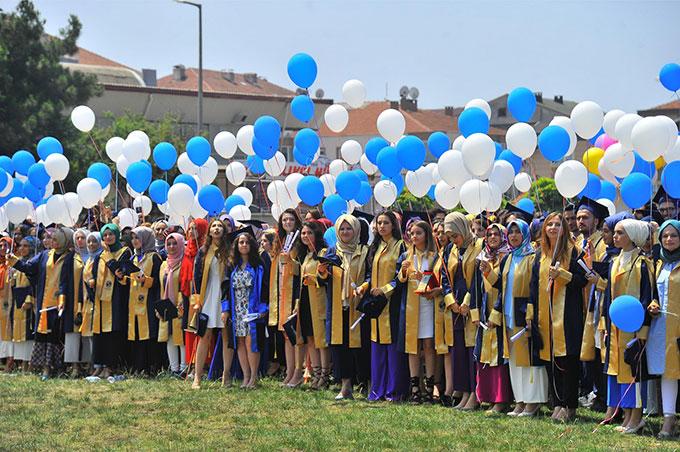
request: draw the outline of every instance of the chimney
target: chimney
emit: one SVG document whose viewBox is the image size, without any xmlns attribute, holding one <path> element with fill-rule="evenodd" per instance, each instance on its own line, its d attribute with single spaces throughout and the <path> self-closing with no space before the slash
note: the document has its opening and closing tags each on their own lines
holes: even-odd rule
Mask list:
<svg viewBox="0 0 680 452">
<path fill-rule="evenodd" d="M 257 74 L 255 73 L 244 73 L 243 76 L 246 83 L 253 84 L 257 84 Z"/>
<path fill-rule="evenodd" d="M 222 70 L 221 72 L 222 78 L 228 81 L 233 83 L 235 80 L 235 74 L 232 68 L 227 70 Z"/>
<path fill-rule="evenodd" d="M 452 106 L 447 106 L 444 108 L 444 112 L 446 116 L 454 116 L 454 107 Z"/>
<path fill-rule="evenodd" d="M 390 108 L 392 109 L 399 110 L 399 102 L 397 101 L 390 101 Z"/>
<path fill-rule="evenodd" d="M 158 86 L 157 85 L 157 73 L 155 69 L 142 69 L 142 76 L 145 86 L 152 87 Z"/>
<path fill-rule="evenodd" d="M 534 94 L 537 102 L 542 104 L 543 96 L 542 92 L 535 92 Z"/>
<path fill-rule="evenodd" d="M 555 95 L 554 98 L 554 100 L 556 103 L 563 104 L 563 95 Z"/>
<path fill-rule="evenodd" d="M 183 64 L 179 64 L 174 66 L 173 67 L 173 79 L 176 81 L 183 81 L 187 79 L 186 72 L 186 68 Z"/>
<path fill-rule="evenodd" d="M 410 99 L 403 97 L 400 100 L 400 106 L 402 110 L 416 112 L 417 110 L 417 100 L 415 99 Z"/>
</svg>

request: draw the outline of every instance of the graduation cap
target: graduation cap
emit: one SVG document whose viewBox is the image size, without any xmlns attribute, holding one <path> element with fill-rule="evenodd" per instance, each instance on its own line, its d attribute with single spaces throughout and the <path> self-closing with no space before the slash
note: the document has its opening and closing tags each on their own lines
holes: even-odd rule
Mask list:
<svg viewBox="0 0 680 452">
<path fill-rule="evenodd" d="M 177 307 L 168 299 L 163 299 L 154 303 L 154 309 L 160 316 L 164 320 L 168 320 L 173 319 L 178 317 L 179 313 Z"/>
<path fill-rule="evenodd" d="M 491 213 L 482 212 L 476 216 L 477 217 L 474 218 L 479 220 L 483 228 L 485 229 L 489 226 L 497 221 L 497 218 L 495 214 Z"/>
<path fill-rule="evenodd" d="M 368 213 L 356 210 L 352 212 L 353 216 L 360 220 L 360 238 L 359 243 L 363 245 L 367 245 L 371 240 L 371 236 L 370 225 L 375 216 Z"/>
<path fill-rule="evenodd" d="M 602 220 L 610 215 L 607 207 L 600 203 L 585 196 L 582 196 L 579 202 L 577 211 L 583 209 L 587 210 L 593 214 L 596 219 Z"/>
<path fill-rule="evenodd" d="M 297 337 L 296 331 L 297 323 L 297 313 L 286 320 L 283 325 L 285 332 L 289 340 L 292 345 L 296 345 Z"/>
<path fill-rule="evenodd" d="M 655 222 L 659 225 L 663 224 L 664 220 L 665 221 L 663 216 L 660 212 L 660 211 L 654 208 L 651 211 L 647 210 L 647 214 L 645 217 L 641 218 L 641 221 L 648 222 L 654 221 Z"/>
<path fill-rule="evenodd" d="M 660 186 L 655 195 L 653 199 L 654 203 L 659 204 L 663 202 L 671 202 L 675 204 L 676 204 L 678 200 L 670 196 L 663 187 L 664 186 Z"/>
<path fill-rule="evenodd" d="M 363 219 L 367 221 L 370 224 L 373 220 L 375 217 L 374 215 L 364 212 L 358 210 L 354 210 L 352 213 L 353 216 L 359 219 Z"/>
<path fill-rule="evenodd" d="M 228 233 L 226 238 L 229 243 L 233 243 L 237 238 L 240 234 L 248 233 L 254 237 L 255 237 L 255 234 L 252 226 L 248 225 L 248 226 L 243 227 L 234 231 L 230 233 Z"/>
<path fill-rule="evenodd" d="M 519 218 L 523 220 L 529 224 L 533 221 L 533 215 L 527 211 L 516 206 L 508 202 L 505 207 L 506 211 L 512 215 Z"/>
<path fill-rule="evenodd" d="M 357 311 L 361 312 L 370 318 L 375 318 L 379 317 L 387 304 L 388 300 L 386 296 L 382 294 L 375 296 L 369 292 L 363 297 L 357 306 Z"/>
<path fill-rule="evenodd" d="M 571 202 L 567 202 L 563 209 L 565 212 L 568 211 L 572 211 L 576 210 L 576 205 Z"/>
<path fill-rule="evenodd" d="M 252 220 L 246 220 L 238 221 L 242 224 L 249 225 L 256 229 L 266 229 L 266 227 L 264 227 L 269 225 L 266 222 L 255 219 L 250 219 Z"/>
<path fill-rule="evenodd" d="M 411 223 L 418 221 L 423 221 L 428 222 L 428 217 L 425 212 L 415 211 L 408 211 L 404 210 L 401 219 L 401 229 L 403 234 L 407 233 L 406 232 L 406 227 Z"/>
</svg>

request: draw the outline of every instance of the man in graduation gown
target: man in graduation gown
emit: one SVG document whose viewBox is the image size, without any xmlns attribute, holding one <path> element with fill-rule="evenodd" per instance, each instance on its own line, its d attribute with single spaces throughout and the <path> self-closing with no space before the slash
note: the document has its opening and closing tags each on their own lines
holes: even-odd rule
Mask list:
<svg viewBox="0 0 680 452">
<path fill-rule="evenodd" d="M 660 186 L 653 200 L 656 204 L 659 212 L 663 218 L 663 221 L 672 220 L 677 220 L 679 215 L 679 211 L 678 206 L 679 201 L 669 196 L 663 187 L 664 186 Z"/>
</svg>

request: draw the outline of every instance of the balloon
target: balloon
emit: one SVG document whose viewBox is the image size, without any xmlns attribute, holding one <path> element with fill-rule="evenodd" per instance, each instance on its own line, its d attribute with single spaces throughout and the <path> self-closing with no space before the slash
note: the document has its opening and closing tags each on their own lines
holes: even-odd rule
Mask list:
<svg viewBox="0 0 680 452">
<path fill-rule="evenodd" d="M 278 143 L 281 133 L 281 127 L 278 121 L 273 116 L 264 115 L 257 119 L 253 127 L 254 136 L 262 145 L 269 146 L 273 146 Z M 256 152 L 255 146 L 253 144 L 253 150 Z"/>
<path fill-rule="evenodd" d="M 167 202 L 168 194 L 169 188 L 170 190 L 170 185 L 164 180 L 154 180 L 150 185 L 148 190 L 150 198 L 154 202 L 158 204 L 163 204 Z"/>
<path fill-rule="evenodd" d="M 222 202 L 220 206 L 220 211 L 223 207 L 226 212 L 228 212 L 234 207 L 238 205 L 246 206 L 246 204 L 244 199 L 240 196 L 232 194 L 226 198 L 226 200 Z"/>
<path fill-rule="evenodd" d="M 250 190 L 244 187 L 238 187 L 233 191 L 232 195 L 235 195 L 241 197 L 244 201 L 245 202 L 245 206 L 248 207 L 252 204 L 253 200 L 253 195 Z"/>
<path fill-rule="evenodd" d="M 111 170 L 108 165 L 100 162 L 93 163 L 88 169 L 87 174 L 88 178 L 92 178 L 98 181 L 102 189 L 110 184 L 112 175 Z"/>
<path fill-rule="evenodd" d="M 209 185 L 214 181 L 217 176 L 218 172 L 218 168 L 217 161 L 213 157 L 209 157 L 208 161 L 204 165 L 198 169 L 197 177 L 199 178 L 201 185 Z"/>
<path fill-rule="evenodd" d="M 577 136 L 573 129 L 572 122 L 570 118 L 565 116 L 555 116 L 551 121 L 549 125 L 559 126 L 566 130 L 569 136 L 569 148 L 566 154 L 566 156 L 572 155 L 576 147 L 578 140 Z"/>
<path fill-rule="evenodd" d="M 673 161 L 680 160 L 680 136 L 675 139 L 674 144 L 665 152 L 663 157 L 666 162 L 669 163 Z"/>
<path fill-rule="evenodd" d="M 342 157 L 348 164 L 352 165 L 358 163 L 361 159 L 362 153 L 362 149 L 360 143 L 354 140 L 347 140 L 342 144 L 340 149 L 340 153 Z"/>
<path fill-rule="evenodd" d="M 489 118 L 483 110 L 476 107 L 468 108 L 463 111 L 458 118 L 458 127 L 462 135 L 467 139 L 470 135 L 478 133 L 485 134 L 489 132 Z"/>
<path fill-rule="evenodd" d="M 151 182 L 152 178 L 152 171 L 149 165 L 142 161 L 131 163 L 127 170 L 126 178 L 131 188 L 140 194 L 145 191 Z"/>
<path fill-rule="evenodd" d="M 358 80 L 353 79 L 345 82 L 342 87 L 342 94 L 343 98 L 348 105 L 353 108 L 360 108 L 363 104 L 366 98 L 367 94 L 366 89 L 363 83 Z"/>
<path fill-rule="evenodd" d="M 616 122 L 614 139 L 615 137 L 624 149 L 628 150 L 632 150 L 633 146 L 632 137 L 632 130 L 636 123 L 642 119 L 642 117 L 636 114 L 625 114 Z"/>
<path fill-rule="evenodd" d="M 501 193 L 506 192 L 513 184 L 515 173 L 513 166 L 508 162 L 504 160 L 498 160 L 494 162 L 491 173 L 489 177 L 489 181 L 495 184 L 500 189 Z"/>
<path fill-rule="evenodd" d="M 638 121 L 633 127 L 631 131 L 631 138 L 633 147 L 642 158 L 647 161 L 654 161 L 665 152 L 668 146 L 669 136 L 667 132 L 666 125 L 656 117 L 645 117 Z M 676 131 L 675 136 L 678 136 Z"/>
<path fill-rule="evenodd" d="M 381 172 L 383 174 L 389 177 L 395 176 L 399 174 L 401 170 L 401 168 L 398 157 L 397 150 L 391 146 L 387 146 L 380 151 L 378 155 L 377 161 L 377 165 Z"/>
<path fill-rule="evenodd" d="M 313 118 L 314 114 L 314 104 L 311 98 L 307 95 L 297 95 L 291 102 L 291 112 L 295 118 L 302 122 L 309 122 Z"/>
<path fill-rule="evenodd" d="M 254 155 L 254 151 L 252 147 L 252 140 L 254 136 L 254 125 L 245 125 L 238 130 L 236 137 L 238 146 L 242 151 L 245 154 L 249 156 Z"/>
<path fill-rule="evenodd" d="M 621 198 L 628 207 L 632 209 L 638 209 L 647 203 L 650 199 L 650 197 L 653 192 L 652 181 L 647 175 L 640 173 L 632 173 L 625 177 L 620 187 Z"/>
<path fill-rule="evenodd" d="M 77 186 L 76 192 L 80 203 L 83 207 L 88 209 L 93 207 L 99 203 L 101 196 L 102 188 L 99 181 L 95 178 L 87 177 L 79 182 Z"/>
<path fill-rule="evenodd" d="M 634 333 L 642 327 L 645 315 L 645 309 L 639 300 L 630 295 L 622 295 L 615 298 L 609 308 L 609 315 L 612 321 L 617 328 L 627 333 Z"/>
<path fill-rule="evenodd" d="M 238 205 L 231 209 L 228 213 L 234 220 L 239 221 L 249 221 L 252 216 L 251 212 L 247 206 Z"/>
<path fill-rule="evenodd" d="M 572 111 L 570 116 L 575 133 L 585 139 L 589 139 L 595 136 L 602 127 L 604 115 L 602 108 L 596 103 L 592 101 L 582 101 L 575 106 Z"/>
<path fill-rule="evenodd" d="M 539 149 L 545 158 L 550 161 L 557 161 L 563 158 L 569 149 L 570 143 L 569 133 L 562 127 L 553 125 L 545 128 L 539 135 L 538 140 Z"/>
<path fill-rule="evenodd" d="M 583 155 L 582 161 L 589 172 L 599 176 L 599 170 L 598 168 L 600 160 L 603 158 L 605 153 L 604 150 L 597 147 L 590 147 Z"/>
<path fill-rule="evenodd" d="M 180 154 L 177 160 L 177 167 L 182 174 L 187 174 L 192 175 L 197 174 L 199 169 L 189 158 L 187 152 Z"/>
<path fill-rule="evenodd" d="M 337 177 L 341 172 L 349 170 L 347 164 L 343 161 L 339 159 L 334 159 L 336 160 L 331 161 L 329 165 L 329 172 L 332 176 Z"/>
<path fill-rule="evenodd" d="M 263 160 L 259 156 L 253 155 L 247 157 L 246 162 L 246 166 L 253 174 L 258 175 L 263 174 L 265 171 Z"/>
<path fill-rule="evenodd" d="M 1 156 L 0 157 L 0 168 L 4 169 L 11 176 L 14 172 L 14 167 L 12 163 L 12 159 L 9 156 L 3 155 Z"/>
<path fill-rule="evenodd" d="M 294 173 L 287 175 L 284 181 L 287 191 L 292 199 L 294 200 L 296 204 L 300 202 L 300 198 L 297 195 L 297 188 L 300 182 L 304 177 L 304 175 L 297 173 Z"/>
<path fill-rule="evenodd" d="M 489 120 L 491 116 L 491 109 L 489 105 L 485 100 L 478 98 L 468 101 L 465 105 L 464 110 L 471 108 L 478 108 L 484 111 Z"/>
<path fill-rule="evenodd" d="M 404 133 L 406 125 L 404 116 L 400 111 L 393 109 L 387 109 L 380 113 L 377 119 L 377 128 L 381 136 L 382 136 L 391 143 L 396 143 Z"/>
<path fill-rule="evenodd" d="M 616 186 L 612 182 L 606 181 L 601 181 L 601 185 L 600 192 L 597 198 L 604 198 L 609 200 L 613 202 L 616 200 L 617 192 Z"/>
<path fill-rule="evenodd" d="M 330 174 L 324 174 L 319 177 L 324 186 L 324 196 L 328 197 L 336 192 L 335 185 L 335 177 Z"/>
<path fill-rule="evenodd" d="M 277 152 L 271 159 L 263 161 L 263 163 L 265 170 L 270 176 L 275 177 L 279 176 L 285 170 L 286 160 L 285 156 L 281 152 Z"/>
<path fill-rule="evenodd" d="M 313 130 L 309 128 L 306 128 L 301 130 L 295 135 L 294 142 L 295 147 L 297 147 L 299 151 L 309 156 L 313 156 L 318 149 L 320 144 L 320 140 L 318 134 Z"/>
<path fill-rule="evenodd" d="M 615 204 L 610 199 L 604 198 L 600 198 L 595 201 L 607 207 L 610 216 L 615 214 L 617 209 L 616 208 Z"/>
<path fill-rule="evenodd" d="M 335 185 L 338 195 L 347 201 L 352 200 L 359 192 L 361 181 L 357 175 L 350 171 L 342 171 L 336 178 Z"/>
<path fill-rule="evenodd" d="M 405 178 L 406 186 L 413 195 L 419 198 L 424 197 L 427 193 L 433 182 L 431 172 L 426 168 L 422 167 L 414 171 L 408 171 Z"/>
<path fill-rule="evenodd" d="M 38 203 L 43 197 L 45 192 L 44 188 L 40 188 L 36 187 L 32 184 L 30 182 L 26 182 L 23 187 L 25 197 L 34 203 Z"/>
<path fill-rule="evenodd" d="M 198 185 L 196 181 L 193 176 L 182 174 L 181 174 L 174 178 L 173 185 L 180 184 L 185 184 L 189 186 L 192 190 L 194 194 L 196 194 L 198 190 Z"/>
<path fill-rule="evenodd" d="M 301 165 L 304 166 L 308 166 L 312 164 L 314 160 L 314 156 L 303 152 L 301 151 L 296 147 L 294 147 L 293 152 L 293 156 L 295 161 Z"/>
<path fill-rule="evenodd" d="M 334 226 L 332 226 L 326 230 L 323 235 L 323 237 L 328 247 L 335 247 L 337 244 L 337 237 Z"/>
<path fill-rule="evenodd" d="M 450 149 L 451 145 L 451 142 L 448 136 L 443 132 L 433 132 L 429 137 L 427 142 L 427 146 L 431 153 L 436 159 L 440 158 L 443 153 Z"/>
<path fill-rule="evenodd" d="M 534 202 L 531 199 L 527 198 L 521 198 L 517 203 L 517 207 L 533 215 L 535 208 Z"/>
<path fill-rule="evenodd" d="M 186 152 L 189 158 L 195 165 L 200 167 L 207 161 L 210 156 L 211 149 L 209 141 L 205 138 L 200 136 L 194 136 L 187 142 L 186 147 Z"/>
<path fill-rule="evenodd" d="M 438 163 L 438 172 L 442 179 L 448 184 L 453 187 L 459 187 L 466 181 L 472 177 L 465 168 L 462 152 L 457 150 L 449 150 L 440 157 Z"/>
<path fill-rule="evenodd" d="M 129 136 L 125 140 L 122 146 L 122 154 L 130 163 L 136 162 L 142 159 L 146 151 L 146 144 L 141 139 L 136 136 Z"/>
<path fill-rule="evenodd" d="M 216 216 L 226 207 L 224 197 L 220 189 L 213 185 L 206 185 L 200 189 L 197 196 L 200 206 L 207 211 L 209 216 Z"/>
<path fill-rule="evenodd" d="M 508 149 L 502 151 L 498 158 L 499 161 L 505 161 L 511 164 L 515 172 L 516 173 L 520 172 L 522 165 L 522 159 L 516 155 Z"/>
<path fill-rule="evenodd" d="M 656 173 L 656 167 L 654 163 L 645 161 L 637 152 L 633 151 L 633 154 L 635 159 L 635 163 L 630 173 L 636 173 L 636 172 L 645 174 L 652 179 Z"/>
<path fill-rule="evenodd" d="M 73 124 L 76 128 L 82 132 L 90 132 L 94 126 L 95 122 L 95 115 L 93 111 L 89 106 L 81 105 L 74 108 L 71 113 L 70 117 Z"/>
<path fill-rule="evenodd" d="M 8 174 L 10 173 L 4 173 L 6 176 L 6 181 L 2 190 L 0 190 L 0 205 L 2 205 L 2 200 L 1 198 L 7 197 L 13 191 L 14 187 L 14 179 Z"/>
<path fill-rule="evenodd" d="M 378 154 L 384 147 L 389 146 L 389 142 L 381 137 L 374 137 L 368 141 L 365 147 L 365 154 L 368 160 L 375 165 L 377 162 L 377 158 Z"/>
<path fill-rule="evenodd" d="M 349 119 L 349 115 L 347 111 L 343 106 L 338 104 L 334 104 L 327 108 L 324 114 L 324 120 L 329 129 L 334 132 L 338 133 L 345 129 L 348 123 Z"/>
<path fill-rule="evenodd" d="M 624 149 L 621 143 L 617 143 L 610 146 L 603 157 L 603 164 L 615 177 L 626 177 L 632 170 L 635 164 L 635 157 L 633 152 L 629 149 Z"/>
<path fill-rule="evenodd" d="M 661 183 L 668 195 L 674 198 L 680 198 L 680 161 L 674 161 L 666 165 L 662 173 Z"/>
<path fill-rule="evenodd" d="M 226 172 L 226 176 L 229 182 L 234 185 L 240 185 L 245 180 L 246 176 L 246 169 L 244 165 L 240 162 L 232 162 L 227 165 L 225 172 Z"/>
<path fill-rule="evenodd" d="M 459 188 L 450 186 L 444 181 L 439 181 L 435 186 L 434 191 L 434 195 L 435 199 L 439 205 L 445 209 L 452 209 L 456 207 L 459 203 Z"/>
<path fill-rule="evenodd" d="M 14 153 L 12 157 L 12 163 L 16 172 L 17 173 L 27 177 L 29 168 L 36 163 L 35 159 L 32 154 L 25 150 L 19 150 Z"/>
<path fill-rule="evenodd" d="M 360 166 L 361 168 L 366 174 L 371 175 L 375 174 L 378 170 L 377 166 L 372 163 L 369 159 L 366 154 L 365 154 L 361 156 L 360 162 Z"/>
<path fill-rule="evenodd" d="M 277 180 L 270 183 L 267 187 L 267 196 L 272 203 L 277 204 L 285 204 L 285 200 L 290 197 L 286 186 L 284 182 L 279 180 Z"/>
<path fill-rule="evenodd" d="M 533 115 L 536 107 L 536 99 L 534 93 L 527 88 L 520 87 L 512 90 L 509 94 L 507 101 L 507 105 L 508 109 L 514 118 L 522 122 L 528 122 Z"/>
<path fill-rule="evenodd" d="M 508 149 L 514 154 L 523 159 L 531 157 L 536 149 L 537 141 L 537 135 L 533 128 L 529 124 L 523 123 L 516 123 L 511 126 L 506 133 L 506 141 Z"/>
<path fill-rule="evenodd" d="M 583 189 L 579 194 L 579 198 L 585 196 L 591 199 L 596 199 L 599 195 L 601 188 L 601 183 L 599 178 L 595 174 L 589 173 L 588 176 L 588 180 L 586 185 Z"/>
<path fill-rule="evenodd" d="M 184 217 L 189 215 L 194 202 L 194 192 L 190 186 L 184 183 L 177 184 L 173 184 L 168 191 L 168 202 L 171 209 L 178 215 Z"/>
<path fill-rule="evenodd" d="M 50 155 L 54 153 L 63 154 L 63 147 L 61 143 L 56 138 L 48 136 L 43 138 L 38 142 L 37 147 L 37 152 L 40 158 L 44 160 Z"/>
<path fill-rule="evenodd" d="M 621 117 L 625 115 L 624 111 L 617 109 L 613 109 L 615 110 L 611 110 L 604 115 L 603 124 L 603 128 L 606 134 L 613 139 L 618 140 L 618 139 L 615 133 L 616 124 Z"/>
<path fill-rule="evenodd" d="M 374 196 L 376 200 L 381 206 L 386 208 L 391 206 L 396 200 L 398 193 L 397 188 L 394 183 L 388 180 L 382 180 L 377 182 L 374 188 Z"/>
<path fill-rule="evenodd" d="M 470 214 L 477 215 L 486 208 L 491 196 L 491 192 L 488 184 L 477 179 L 472 179 L 467 181 L 461 186 L 459 194 L 462 207 Z"/>
<path fill-rule="evenodd" d="M 150 198 L 146 196 L 142 195 L 143 196 L 138 197 L 133 200 L 133 206 L 135 209 L 140 208 L 142 209 L 142 213 L 145 217 L 150 214 L 152 209 L 152 203 Z"/>
<path fill-rule="evenodd" d="M 310 87 L 315 81 L 317 74 L 317 65 L 314 59 L 309 55 L 305 53 L 297 53 L 290 58 L 287 67 L 288 77 L 298 86 L 305 89 Z"/>
<path fill-rule="evenodd" d="M 175 164 L 177 160 L 177 152 L 175 148 L 171 143 L 167 142 L 161 142 L 154 147 L 153 152 L 153 158 L 158 168 L 164 171 L 170 170 Z"/>
<path fill-rule="evenodd" d="M 666 152 L 673 147 L 677 139 L 679 134 L 678 127 L 674 120 L 665 115 L 661 115 L 655 117 L 658 122 L 664 124 L 666 128 L 667 134 L 667 142 L 666 146 L 662 152 L 662 154 Z"/>
<path fill-rule="evenodd" d="M 226 131 L 222 131 L 217 134 L 213 140 L 213 145 L 216 151 L 219 155 L 225 159 L 229 159 L 233 157 L 237 149 L 237 140 L 235 136 L 230 132 Z"/>
<path fill-rule="evenodd" d="M 139 219 L 138 215 L 134 209 L 130 208 L 124 208 L 119 211 L 118 215 L 120 228 L 123 229 L 127 227 L 133 228 L 138 225 Z"/>
<path fill-rule="evenodd" d="M 297 193 L 302 202 L 303 202 L 309 206 L 316 206 L 322 201 L 324 192 L 323 184 L 316 176 L 307 175 L 302 178 L 297 186 Z"/>
<path fill-rule="evenodd" d="M 123 156 L 123 146 L 125 142 L 123 138 L 115 136 L 115 137 L 110 138 L 107 142 L 105 147 L 107 156 L 115 163 L 122 154 Z"/>
<path fill-rule="evenodd" d="M 559 193 L 565 198 L 572 198 L 581 192 L 586 186 L 588 182 L 588 171 L 583 164 L 575 160 L 567 160 L 559 165 L 559 166 L 555 172 L 555 183 Z"/>
<path fill-rule="evenodd" d="M 530 176 L 524 172 L 520 172 L 515 176 L 514 180 L 514 184 L 517 189 L 521 192 L 527 192 L 530 190 L 532 181 Z"/>
<path fill-rule="evenodd" d="M 399 194 L 403 191 L 405 184 L 404 180 L 400 174 L 395 175 L 397 176 L 389 177 L 385 175 L 381 176 L 381 180 L 387 180 L 393 183 L 397 189 L 397 194 Z"/>
<path fill-rule="evenodd" d="M 396 146 L 397 157 L 401 166 L 406 169 L 414 171 L 422 166 L 425 160 L 426 154 L 426 149 L 422 140 L 415 136 L 409 135 L 400 139 Z"/>
<path fill-rule="evenodd" d="M 495 145 L 493 141 L 489 136 L 482 133 L 476 133 L 467 137 L 463 145 L 462 154 L 465 167 L 473 176 L 481 176 L 487 172 L 492 167 L 495 157 Z"/>
<path fill-rule="evenodd" d="M 347 212 L 348 208 L 347 201 L 337 194 L 333 194 L 326 198 L 323 203 L 323 211 L 325 216 L 333 223 L 335 223 L 339 216 Z"/>
<path fill-rule="evenodd" d="M 126 184 L 126 189 L 129 194 L 132 198 L 136 198 L 141 196 L 143 194 L 140 192 L 138 192 L 133 189 L 129 184 Z"/>
<path fill-rule="evenodd" d="M 362 206 L 369 202 L 373 194 L 373 192 L 369 182 L 365 181 L 361 181 L 359 191 L 356 196 L 354 200 L 355 201 Z"/>
<path fill-rule="evenodd" d="M 9 221 L 14 224 L 18 224 L 25 220 L 30 212 L 31 208 L 30 201 L 20 198 L 13 198 L 8 201 L 6 205 L 5 212 Z"/>
<path fill-rule="evenodd" d="M 603 150 L 605 150 L 611 145 L 616 143 L 617 141 L 605 133 L 602 133 L 596 140 L 594 146 Z"/>
<path fill-rule="evenodd" d="M 676 92 L 680 87 L 680 65 L 673 63 L 668 63 L 663 66 L 660 70 L 659 75 L 659 79 L 661 83 L 664 87 L 670 91 Z"/>
<path fill-rule="evenodd" d="M 460 136 L 456 137 L 451 147 L 451 149 L 458 150 L 462 150 L 462 146 L 465 140 L 465 136 L 464 138 L 461 134 Z"/>
<path fill-rule="evenodd" d="M 44 163 L 40 162 L 37 162 L 30 167 L 28 173 L 28 178 L 31 183 L 36 187 L 41 188 L 45 187 L 50 180 L 50 177 L 46 170 Z"/>
<path fill-rule="evenodd" d="M 253 138 L 252 146 L 255 154 L 263 160 L 267 160 L 273 157 L 276 153 L 278 149 L 278 142 L 275 142 L 271 145 L 267 145 L 263 143 L 256 137 Z"/>
</svg>

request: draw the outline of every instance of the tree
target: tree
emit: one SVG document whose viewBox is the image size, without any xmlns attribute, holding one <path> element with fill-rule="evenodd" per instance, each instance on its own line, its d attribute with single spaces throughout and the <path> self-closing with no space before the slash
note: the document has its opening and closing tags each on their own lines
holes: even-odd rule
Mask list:
<svg viewBox="0 0 680 452">
<path fill-rule="evenodd" d="M 431 209 L 434 205 L 434 201 L 427 196 L 420 198 L 416 197 L 407 190 L 409 189 L 404 189 L 402 193 L 399 196 L 396 201 L 400 209 L 404 210 L 421 211 L 425 211 Z"/>
<path fill-rule="evenodd" d="M 563 211 L 563 199 L 556 187 L 554 179 L 548 178 L 538 178 L 532 185 L 529 193 L 530 197 L 539 208 L 544 211 Z"/>
</svg>

